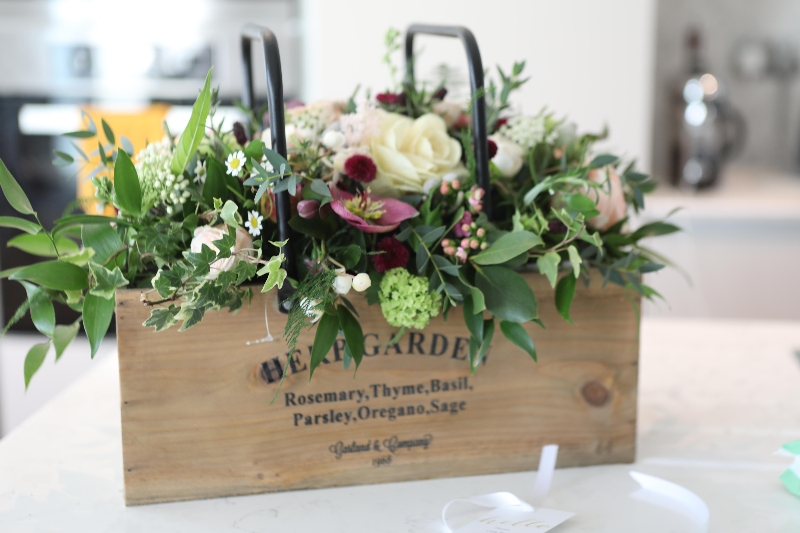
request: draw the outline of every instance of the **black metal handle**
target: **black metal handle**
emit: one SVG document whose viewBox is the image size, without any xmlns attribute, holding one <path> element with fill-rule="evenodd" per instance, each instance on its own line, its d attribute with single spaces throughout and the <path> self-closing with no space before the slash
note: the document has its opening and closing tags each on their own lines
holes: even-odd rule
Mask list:
<svg viewBox="0 0 800 533">
<path fill-rule="evenodd" d="M 406 75 L 407 82 L 413 85 L 414 81 L 413 50 L 413 43 L 415 35 L 424 34 L 458 38 L 462 43 L 466 52 L 470 78 L 471 91 L 473 98 L 472 115 L 473 140 L 475 153 L 477 180 L 478 184 L 484 191 L 483 203 L 484 211 L 491 219 L 491 194 L 489 166 L 488 133 L 486 118 L 486 104 L 483 93 L 476 98 L 476 94 L 484 89 L 484 82 L 482 62 L 476 39 L 470 30 L 462 26 L 456 26 L 413 24 L 406 30 L 405 47 Z"/>
<path fill-rule="evenodd" d="M 272 149 L 287 159 L 287 150 L 285 130 L 284 105 L 281 64 L 278 43 L 274 33 L 266 27 L 250 24 L 243 27 L 241 41 L 241 53 L 244 79 L 243 84 L 242 104 L 255 113 L 254 87 L 252 63 L 252 50 L 251 45 L 253 41 L 260 41 L 263 47 L 268 94 L 268 107 L 270 122 Z M 279 241 L 290 240 L 282 250 L 286 258 L 284 266 L 289 277 L 297 280 L 297 270 L 292 249 L 290 221 L 291 214 L 290 195 L 286 189 L 276 194 L 276 215 L 278 226 Z M 279 291 L 279 302 L 284 303 L 294 292 L 289 283 L 285 283 Z M 281 311 L 288 310 L 281 304 Z"/>
</svg>

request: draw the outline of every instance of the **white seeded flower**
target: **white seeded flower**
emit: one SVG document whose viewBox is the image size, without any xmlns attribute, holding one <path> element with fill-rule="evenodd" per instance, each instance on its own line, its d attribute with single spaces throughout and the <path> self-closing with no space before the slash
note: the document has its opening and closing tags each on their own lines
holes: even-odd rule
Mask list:
<svg viewBox="0 0 800 533">
<path fill-rule="evenodd" d="M 324 135 L 322 139 L 322 144 L 329 148 L 333 150 L 337 150 L 342 147 L 345 143 L 345 137 L 341 132 L 333 130 L 328 130 Z"/>
<path fill-rule="evenodd" d="M 245 162 L 245 154 L 241 151 L 237 151 L 230 154 L 227 159 L 226 163 L 227 169 L 227 174 L 238 177 L 244 168 Z"/>
<path fill-rule="evenodd" d="M 352 288 L 358 292 L 363 292 L 371 286 L 371 279 L 367 273 L 358 273 L 353 279 L 352 284 Z"/>
<path fill-rule="evenodd" d="M 336 276 L 333 283 L 333 288 L 336 293 L 342 295 L 346 295 L 350 290 L 352 286 L 353 282 L 353 277 L 345 273 L 343 273 Z"/>
<path fill-rule="evenodd" d="M 166 207 L 182 204 L 184 200 L 191 196 L 187 188 L 190 184 L 187 179 L 178 179 L 171 173 L 172 149 L 167 139 L 162 141 L 148 144 L 146 148 L 138 153 L 136 157 L 136 169 L 139 176 L 143 200 L 143 204 L 149 204 L 154 205 L 161 204 Z M 167 210 L 168 215 L 178 211 L 172 208 Z"/>
<path fill-rule="evenodd" d="M 250 234 L 255 237 L 261 235 L 261 224 L 264 218 L 256 211 L 250 211 L 248 214 L 248 218 L 246 222 L 245 221 L 245 226 Z"/>
</svg>

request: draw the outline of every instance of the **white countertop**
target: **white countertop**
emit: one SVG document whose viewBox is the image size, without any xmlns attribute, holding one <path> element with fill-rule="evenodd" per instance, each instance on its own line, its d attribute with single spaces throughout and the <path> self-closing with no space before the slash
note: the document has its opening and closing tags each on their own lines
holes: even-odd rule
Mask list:
<svg viewBox="0 0 800 533">
<path fill-rule="evenodd" d="M 626 475 L 632 469 L 678 483 L 704 499 L 710 510 L 709 532 L 796 532 L 800 530 L 800 500 L 786 491 L 778 479 L 789 461 L 770 455 L 782 444 L 800 437 L 800 322 L 775 322 L 647 319 L 643 321 L 640 385 L 638 459 L 635 464 L 557 470 L 546 506 L 579 512 L 577 516 L 555 529 L 560 532 L 582 531 L 657 531 L 657 523 L 647 521 L 645 507 L 626 504 L 627 494 L 636 487 Z M 80 532 L 214 533 L 235 532 L 442 532 L 440 510 L 448 500 L 498 491 L 511 491 L 525 499 L 536 476 L 531 472 L 273 494 L 125 508 L 123 502 L 119 399 L 116 358 L 109 358 L 0 441 L 0 531 L 17 533 Z"/>
</svg>

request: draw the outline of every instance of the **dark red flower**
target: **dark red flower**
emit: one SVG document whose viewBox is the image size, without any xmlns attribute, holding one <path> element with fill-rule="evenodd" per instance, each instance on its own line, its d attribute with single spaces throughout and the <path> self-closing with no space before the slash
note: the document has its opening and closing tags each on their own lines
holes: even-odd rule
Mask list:
<svg viewBox="0 0 800 533">
<path fill-rule="evenodd" d="M 508 121 L 508 119 L 506 118 L 501 118 L 496 121 L 495 129 L 499 129 L 501 126 L 505 125 Z"/>
<path fill-rule="evenodd" d="M 354 154 L 347 159 L 344 164 L 344 170 L 348 177 L 356 181 L 364 183 L 372 182 L 376 178 L 377 167 L 370 157 L 362 154 Z"/>
<path fill-rule="evenodd" d="M 381 103 L 388 104 L 397 104 L 399 99 L 400 94 L 388 93 L 380 93 L 376 95 L 376 100 Z"/>
<path fill-rule="evenodd" d="M 488 141 L 488 151 L 489 159 L 493 159 L 498 151 L 498 147 L 495 141 L 494 141 L 490 139 Z"/>
<path fill-rule="evenodd" d="M 410 256 L 408 249 L 399 241 L 394 236 L 382 238 L 377 244 L 377 251 L 382 251 L 386 253 L 377 254 L 370 256 L 372 262 L 377 271 L 382 273 L 398 267 L 406 267 Z"/>
<path fill-rule="evenodd" d="M 462 113 L 455 122 L 452 127 L 452 129 L 457 130 L 465 129 L 469 127 L 471 122 L 470 118 L 466 113 Z"/>
<path fill-rule="evenodd" d="M 235 122 L 233 125 L 233 134 L 238 144 L 244 147 L 248 143 L 248 138 L 247 133 L 243 124 L 239 122 Z"/>
<path fill-rule="evenodd" d="M 548 231 L 553 234 L 562 234 L 567 233 L 568 229 L 564 223 L 559 220 L 551 220 L 548 225 Z"/>
<path fill-rule="evenodd" d="M 448 91 L 445 87 L 440 87 L 438 90 L 433 93 L 432 98 L 434 99 L 443 100 L 445 97 Z"/>
</svg>

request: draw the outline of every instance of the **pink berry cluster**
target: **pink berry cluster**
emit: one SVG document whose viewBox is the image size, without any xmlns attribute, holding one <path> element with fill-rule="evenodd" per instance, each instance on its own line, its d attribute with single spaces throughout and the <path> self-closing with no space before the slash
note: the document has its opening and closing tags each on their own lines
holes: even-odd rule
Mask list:
<svg viewBox="0 0 800 533">
<path fill-rule="evenodd" d="M 466 262 L 469 253 L 474 250 L 485 250 L 488 246 L 486 239 L 486 231 L 482 228 L 478 228 L 476 222 L 469 224 L 465 223 L 460 229 L 466 236 L 459 241 L 456 239 L 443 239 L 441 243 L 445 254 L 451 256 L 455 256 L 458 261 L 463 263 Z"/>
<path fill-rule="evenodd" d="M 442 181 L 440 187 L 440 191 L 442 195 L 446 195 L 453 191 L 458 191 L 461 185 L 459 179 L 454 179 L 451 181 Z"/>
<path fill-rule="evenodd" d="M 473 185 L 469 192 L 468 201 L 471 211 L 476 213 L 482 211 L 482 206 L 483 198 L 485 194 L 484 190 L 476 185 Z"/>
</svg>

